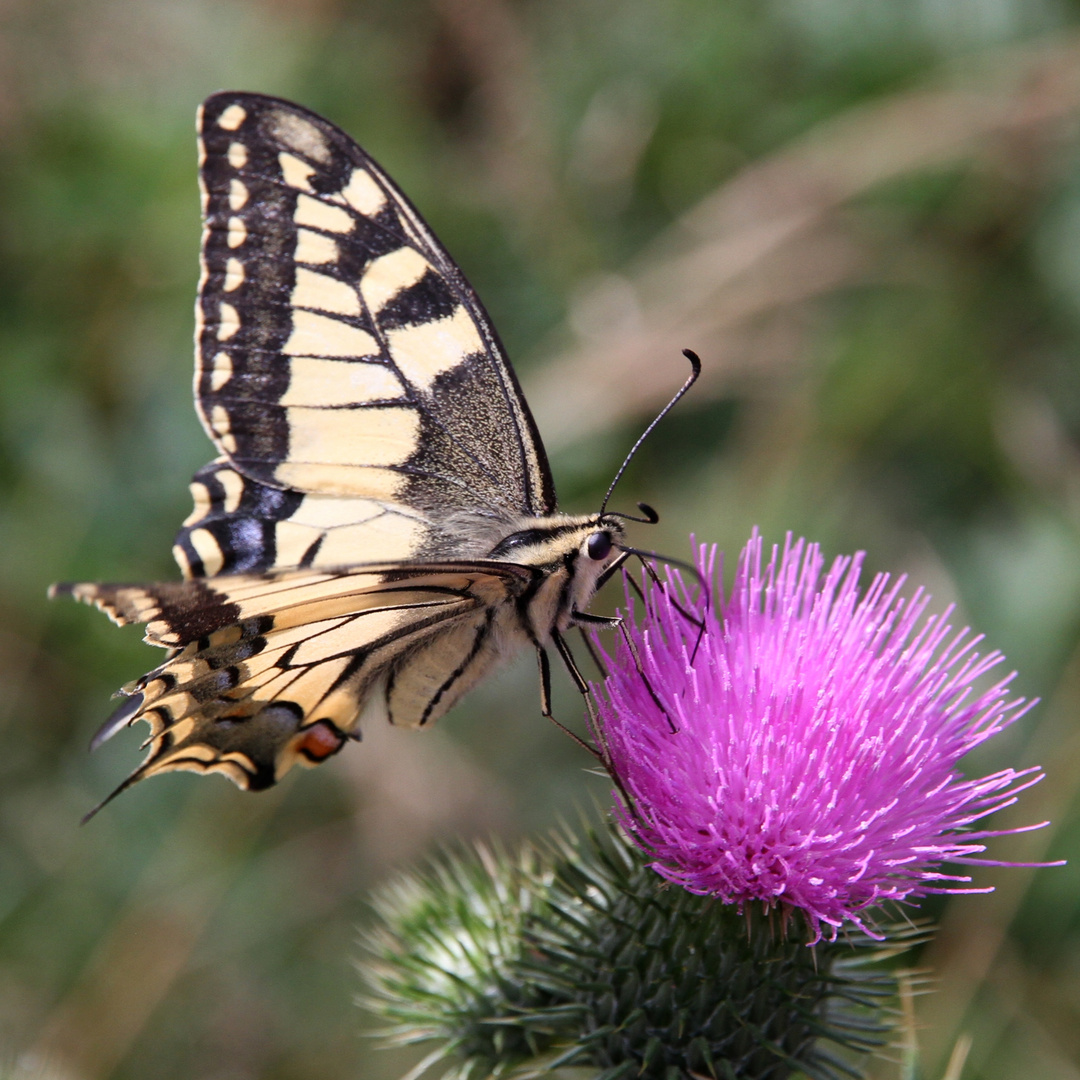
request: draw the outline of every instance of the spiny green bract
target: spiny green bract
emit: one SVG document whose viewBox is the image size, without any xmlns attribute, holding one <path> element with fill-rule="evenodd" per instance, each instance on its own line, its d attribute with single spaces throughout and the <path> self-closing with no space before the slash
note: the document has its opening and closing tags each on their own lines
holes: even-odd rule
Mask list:
<svg viewBox="0 0 1080 1080">
<path fill-rule="evenodd" d="M 536 851 L 525 847 L 514 860 L 501 852 L 480 846 L 471 854 L 456 857 L 447 855 L 425 875 L 406 876 L 382 890 L 373 902 L 377 923 L 365 936 L 366 953 L 362 968 L 370 993 L 363 1001 L 392 1024 L 380 1034 L 393 1045 L 439 1039 L 442 1044 L 440 1057 L 458 1056 L 464 1062 L 452 1075 L 468 1078 L 500 1075 L 500 1062 L 532 1059 L 541 1053 L 556 1032 L 516 1020 L 518 1012 L 550 1004 L 545 994 L 540 1001 L 529 996 L 533 988 L 515 971 L 522 952 L 522 935 L 527 917 L 535 916 L 551 874 Z M 515 1023 L 504 1023 L 506 1016 L 515 1015 Z"/>
<path fill-rule="evenodd" d="M 481 847 L 475 855 L 447 857 L 426 874 L 407 877 L 384 891 L 375 902 L 378 924 L 368 935 L 365 968 L 370 1006 L 392 1025 L 382 1033 L 391 1043 L 438 1042 L 427 1064 L 447 1063 L 446 1080 L 487 1080 L 564 1075 L 556 1070 L 576 1067 L 597 1080 L 780 1080 L 798 1073 L 817 1080 L 858 1076 L 857 1059 L 885 1042 L 890 1028 L 884 1010 L 896 987 L 890 975 L 865 971 L 867 961 L 910 944 L 914 931 L 901 932 L 888 951 L 863 936 L 808 948 L 802 935 L 778 920 L 740 911 L 665 883 L 620 836 L 606 834 L 560 839 L 545 850 L 526 847 L 513 857 Z"/>
</svg>

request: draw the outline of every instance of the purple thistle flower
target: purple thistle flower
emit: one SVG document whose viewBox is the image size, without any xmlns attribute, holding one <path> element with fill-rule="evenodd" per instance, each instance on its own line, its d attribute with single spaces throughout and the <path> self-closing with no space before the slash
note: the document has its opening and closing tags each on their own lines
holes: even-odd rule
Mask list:
<svg viewBox="0 0 1080 1080">
<path fill-rule="evenodd" d="M 982 637 L 952 632 L 947 611 L 923 618 L 929 598 L 920 588 L 908 600 L 899 595 L 904 580 L 878 574 L 862 597 L 857 585 L 864 553 L 836 559 L 822 580 L 824 561 L 818 546 L 788 539 L 762 572 L 762 541 L 756 530 L 739 561 L 734 587 L 719 611 L 709 601 L 716 577 L 717 549 L 701 546 L 698 565 L 707 586 L 695 600 L 676 571 L 665 588 L 646 581 L 647 617 L 626 622 L 628 641 L 620 642 L 599 695 L 599 737 L 620 790 L 616 813 L 629 835 L 654 858 L 654 870 L 688 890 L 742 905 L 750 900 L 802 910 L 816 939 L 833 936 L 846 919 L 869 934 L 868 908 L 933 893 L 988 892 L 965 885 L 971 878 L 942 871 L 943 863 L 1010 865 L 978 858 L 988 837 L 1027 830 L 971 831 L 971 825 L 1015 801 L 1019 792 L 1043 778 L 1040 769 L 1008 770 L 965 781 L 957 766 L 963 755 L 1012 723 L 1036 703 L 1007 697 L 1012 674 L 982 691 L 974 684 L 1004 659 L 996 650 L 981 658 L 975 650 Z"/>
</svg>

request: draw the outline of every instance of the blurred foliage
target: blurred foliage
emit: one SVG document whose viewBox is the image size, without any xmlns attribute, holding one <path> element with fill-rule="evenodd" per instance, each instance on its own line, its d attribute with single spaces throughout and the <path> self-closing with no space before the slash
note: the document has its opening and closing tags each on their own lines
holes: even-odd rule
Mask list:
<svg viewBox="0 0 1080 1080">
<path fill-rule="evenodd" d="M 906 572 L 972 623 L 1021 670 L 1016 687 L 1044 703 L 972 768 L 1042 762 L 1050 774 L 1010 823 L 1052 818 L 1054 828 L 996 845 L 998 857 L 1073 859 L 1065 870 L 980 873 L 998 892 L 932 906 L 944 928 L 924 960 L 939 980 L 916 1025 L 927 1076 L 938 1076 L 961 1034 L 973 1037 L 963 1077 L 974 1080 L 1080 1075 L 1080 445 L 1080 5 L 1066 0 L 57 0 L 8 0 L 0 24 L 0 1055 L 21 1080 L 315 1080 L 399 1077 L 413 1059 L 372 1053 L 354 1005 L 353 941 L 370 885 L 448 836 L 535 832 L 604 790 L 577 749 L 538 717 L 531 660 L 477 692 L 432 734 L 376 732 L 329 764 L 258 797 L 183 774 L 141 785 L 81 830 L 76 822 L 138 759 L 133 735 L 91 759 L 84 750 L 116 687 L 149 667 L 151 651 L 92 612 L 43 600 L 50 580 L 171 578 L 170 539 L 189 508 L 186 481 L 211 454 L 190 404 L 191 334 L 198 230 L 192 115 L 202 97 L 224 87 L 280 93 L 327 115 L 372 151 L 420 207 L 483 296 L 531 393 L 567 509 L 593 508 L 626 448 L 685 373 L 681 347 L 701 352 L 707 377 L 634 462 L 616 502 L 653 502 L 664 521 L 635 540 L 682 556 L 691 531 L 736 553 L 755 522 L 775 540 L 790 528 L 838 553 L 866 547 L 870 568 Z M 564 685 L 555 704 L 568 719 L 579 707 Z"/>
</svg>

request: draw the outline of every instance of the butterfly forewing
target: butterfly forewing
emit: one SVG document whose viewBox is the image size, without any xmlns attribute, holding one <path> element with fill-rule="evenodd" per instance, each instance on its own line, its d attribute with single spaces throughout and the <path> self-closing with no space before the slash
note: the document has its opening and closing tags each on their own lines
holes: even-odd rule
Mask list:
<svg viewBox="0 0 1080 1080">
<path fill-rule="evenodd" d="M 308 495 L 355 500 L 355 508 L 337 506 L 332 527 L 362 526 L 361 533 L 387 537 L 378 558 L 476 557 L 490 548 L 474 523 L 550 513 L 555 504 L 550 475 L 531 417 L 488 319 L 472 290 L 406 199 L 357 145 L 332 125 L 295 105 L 255 95 L 227 93 L 211 97 L 200 112 L 201 176 L 204 201 L 203 273 L 198 306 L 196 395 L 203 423 L 234 471 L 232 511 L 225 491 L 213 507 L 214 519 L 181 535 L 179 543 L 194 573 L 299 562 L 317 537 L 302 534 L 326 507 L 300 506 Z M 228 532 L 227 514 L 261 523 Z M 272 527 L 274 555 L 260 548 Z M 245 547 L 244 529 L 260 538 Z"/>
</svg>

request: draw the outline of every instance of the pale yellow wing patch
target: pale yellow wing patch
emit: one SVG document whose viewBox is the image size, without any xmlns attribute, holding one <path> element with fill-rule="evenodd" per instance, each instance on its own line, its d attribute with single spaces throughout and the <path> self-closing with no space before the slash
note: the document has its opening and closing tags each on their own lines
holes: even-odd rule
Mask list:
<svg viewBox="0 0 1080 1080">
<path fill-rule="evenodd" d="M 179 533 L 173 551 L 185 577 L 201 577 L 213 574 L 262 571 L 278 567 L 338 568 L 368 562 L 404 561 L 419 557 L 431 534 L 430 520 L 391 499 L 278 492 L 240 474 L 223 458 L 201 469 L 191 484 L 194 507 Z M 399 480 L 398 474 L 376 470 L 381 472 L 392 481 Z"/>
</svg>

